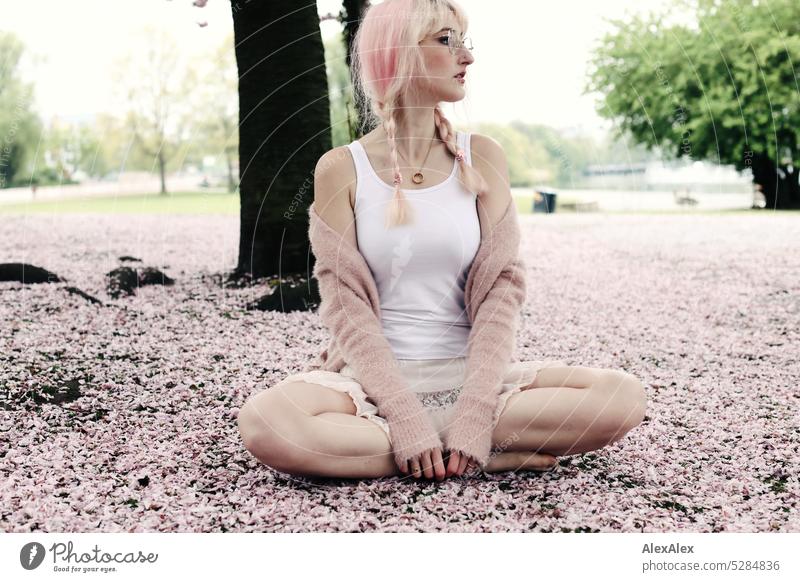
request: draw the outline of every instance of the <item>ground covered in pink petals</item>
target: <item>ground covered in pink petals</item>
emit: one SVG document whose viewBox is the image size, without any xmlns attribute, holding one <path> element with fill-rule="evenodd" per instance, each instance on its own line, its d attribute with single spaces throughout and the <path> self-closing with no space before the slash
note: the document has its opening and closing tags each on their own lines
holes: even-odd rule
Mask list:
<svg viewBox="0 0 800 582">
<path fill-rule="evenodd" d="M 251 395 L 300 370 L 329 339 L 315 312 L 274 313 L 244 310 L 244 305 L 266 293 L 266 284 L 242 289 L 223 288 L 221 274 L 235 266 L 239 220 L 225 216 L 2 216 L 0 262 L 29 262 L 69 279 L 67 283 L 28 285 L 0 282 L 0 530 L 7 532 L 434 531 L 798 532 L 800 355 L 800 218 L 765 212 L 763 216 L 538 215 L 521 217 L 530 288 L 517 343 L 522 359 L 562 359 L 573 365 L 624 369 L 643 380 L 649 399 L 646 421 L 620 441 L 593 453 L 563 457 L 551 473 L 503 473 L 433 482 L 409 479 L 349 480 L 298 479 L 260 465 L 241 445 L 236 422 L 238 407 Z M 105 293 L 104 274 L 119 266 L 121 255 L 133 255 L 177 280 L 173 287 L 143 286 L 135 296 L 111 300 Z M 73 285 L 107 303 L 98 306 L 64 289 Z"/>
</svg>

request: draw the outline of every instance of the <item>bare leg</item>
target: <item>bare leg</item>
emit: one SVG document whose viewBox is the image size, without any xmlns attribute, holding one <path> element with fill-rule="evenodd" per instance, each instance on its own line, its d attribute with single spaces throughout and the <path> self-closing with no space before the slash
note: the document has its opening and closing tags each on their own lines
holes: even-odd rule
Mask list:
<svg viewBox="0 0 800 582">
<path fill-rule="evenodd" d="M 302 382 L 290 386 L 284 385 L 257 394 L 242 407 L 239 416 L 239 425 L 246 447 L 262 462 L 278 470 L 297 475 L 343 478 L 372 478 L 402 475 L 394 461 L 389 440 L 384 431 L 372 421 L 355 415 L 355 406 L 348 395 L 323 386 Z M 501 452 L 492 456 L 485 472 L 516 470 L 548 470 L 555 457 L 547 455 L 523 454 L 516 452 Z M 449 458 L 444 451 L 445 466 Z"/>
<path fill-rule="evenodd" d="M 558 461 L 554 456 L 544 453 L 539 453 L 531 451 L 507 451 L 500 452 L 491 458 L 484 470 L 487 473 L 511 471 L 520 471 L 524 470 L 529 471 L 546 472 L 552 470 Z"/>
<path fill-rule="evenodd" d="M 304 382 L 281 385 L 261 392 L 249 400 L 240 410 L 239 423 L 245 446 L 262 462 L 280 471 L 298 475 L 351 478 L 375 478 L 401 474 L 393 460 L 390 442 L 385 432 L 372 421 L 355 415 L 355 405 L 348 395 L 326 387 Z"/>
<path fill-rule="evenodd" d="M 646 404 L 643 386 L 634 376 L 620 371 L 582 367 L 565 366 L 545 369 L 539 373 L 531 388 L 513 395 L 508 400 L 493 434 L 493 442 L 508 442 L 507 450 L 544 452 L 553 455 L 569 455 L 599 449 L 619 439 L 641 422 L 644 416 Z"/>
<path fill-rule="evenodd" d="M 493 433 L 493 442 L 504 444 L 503 451 L 494 454 L 486 468 L 487 472 L 514 470 L 548 470 L 556 455 L 572 454 L 600 448 L 620 438 L 643 419 L 645 407 L 644 391 L 640 381 L 631 375 L 613 370 L 565 366 L 541 370 L 531 388 L 510 397 Z M 260 461 L 279 470 L 293 474 L 346 478 L 366 478 L 402 475 L 394 462 L 389 439 L 381 428 L 367 419 L 355 416 L 355 405 L 348 395 L 326 387 L 303 382 L 265 390 L 248 401 L 239 413 L 239 424 L 245 445 Z"/>
<path fill-rule="evenodd" d="M 395 476 L 409 477 L 399 471 L 391 453 L 391 446 L 384 432 L 377 426 L 377 433 L 371 430 L 376 425 L 367 419 L 346 414 L 327 412 L 316 415 L 316 419 L 323 419 L 327 422 L 318 424 L 321 430 L 329 433 L 327 442 L 331 443 L 324 452 L 318 453 L 317 457 L 309 466 L 312 472 L 307 469 L 305 474 L 332 477 L 353 478 Z M 534 453 L 530 451 L 521 452 L 511 451 L 499 453 L 490 460 L 485 471 L 491 472 L 525 470 L 544 471 L 550 470 L 557 461 L 552 455 Z M 371 451 L 364 448 L 364 429 L 369 429 L 372 434 L 366 439 L 373 442 Z M 449 457 L 443 450 L 444 465 L 446 468 Z M 348 446 L 348 442 L 359 441 L 356 447 Z M 333 442 L 333 438 L 338 439 L 338 445 Z M 365 453 L 359 456 L 358 451 Z"/>
<path fill-rule="evenodd" d="M 333 412 L 325 412 L 305 418 L 306 430 L 317 431 L 317 451 L 310 457 L 307 466 L 308 474 L 321 476 L 363 478 L 403 475 L 395 463 L 389 439 L 384 431 L 370 420 L 352 414 Z"/>
</svg>

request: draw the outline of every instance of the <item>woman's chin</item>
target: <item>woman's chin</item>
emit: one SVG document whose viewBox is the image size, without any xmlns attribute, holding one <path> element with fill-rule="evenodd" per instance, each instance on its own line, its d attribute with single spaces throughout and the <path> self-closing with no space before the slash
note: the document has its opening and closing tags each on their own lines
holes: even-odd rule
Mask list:
<svg viewBox="0 0 800 582">
<path fill-rule="evenodd" d="M 449 91 L 441 95 L 440 101 L 449 102 L 457 102 L 462 100 L 466 97 L 466 92 L 463 87 L 457 89 L 454 91 Z"/>
</svg>

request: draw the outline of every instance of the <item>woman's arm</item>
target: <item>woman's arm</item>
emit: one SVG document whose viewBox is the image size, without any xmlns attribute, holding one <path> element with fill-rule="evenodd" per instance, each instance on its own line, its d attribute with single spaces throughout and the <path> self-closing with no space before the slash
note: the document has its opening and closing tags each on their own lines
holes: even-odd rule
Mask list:
<svg viewBox="0 0 800 582">
<path fill-rule="evenodd" d="M 491 229 L 491 255 L 484 261 L 499 260 L 501 256 L 506 258 L 494 281 L 475 312 L 469 337 L 466 376 L 463 389 L 456 403 L 452 422 L 445 439 L 445 447 L 450 450 L 456 450 L 474 459 L 483 467 L 488 461 L 492 444 L 493 422 L 504 375 L 514 350 L 520 313 L 527 296 L 526 267 L 519 255 L 519 229 L 515 209 L 509 206 L 514 203 L 510 190 L 506 157 L 502 147 L 494 139 L 473 134 L 472 144 L 473 162 L 477 170 L 481 172 L 489 187 L 487 199 L 480 202 L 482 211 L 488 215 L 486 228 Z M 503 230 L 499 231 L 499 224 L 504 217 Z"/>
<path fill-rule="evenodd" d="M 349 202 L 350 198 L 350 189 L 354 187 L 356 178 L 350 154 L 346 146 L 340 146 L 325 153 L 319 160 L 315 168 L 314 179 L 314 206 L 317 213 L 324 221 L 356 249 L 357 243 L 354 212 Z"/>
<path fill-rule="evenodd" d="M 354 370 L 365 391 L 374 401 L 389 425 L 395 461 L 401 468 L 403 462 L 432 449 L 442 447 L 441 441 L 424 408 L 416 396 L 409 389 L 373 308 L 373 302 L 378 300 L 376 287 L 371 297 L 363 281 L 372 276 L 365 261 L 357 249 L 354 214 L 349 204 L 347 174 L 341 167 L 342 159 L 326 164 L 325 158 L 337 150 L 332 150 L 321 158 L 315 171 L 315 190 L 310 237 L 315 258 L 314 274 L 318 281 L 322 301 L 319 310 L 321 320 L 333 336 L 345 360 Z M 349 158 L 343 161 L 350 164 Z"/>
</svg>

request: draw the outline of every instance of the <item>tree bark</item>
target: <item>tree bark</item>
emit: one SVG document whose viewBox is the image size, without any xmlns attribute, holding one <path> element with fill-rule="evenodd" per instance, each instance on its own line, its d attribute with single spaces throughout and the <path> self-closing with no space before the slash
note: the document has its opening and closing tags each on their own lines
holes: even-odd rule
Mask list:
<svg viewBox="0 0 800 582">
<path fill-rule="evenodd" d="M 159 149 L 157 156 L 159 168 L 161 189 L 160 190 L 160 195 L 167 195 L 167 192 L 165 178 L 165 157 L 162 149 Z"/>
<path fill-rule="evenodd" d="M 327 81 L 317 7 L 315 3 L 300 5 L 293 0 L 277 0 L 243 3 L 232 0 L 232 6 L 239 85 L 240 235 L 238 264 L 232 278 L 244 276 L 255 278 L 309 271 L 313 256 L 309 252 L 307 208 L 313 200 L 314 169 L 319 158 L 332 148 Z"/>
<path fill-rule="evenodd" d="M 352 71 L 351 64 L 351 58 L 353 47 L 353 42 L 359 27 L 364 13 L 369 5 L 369 0 L 343 0 L 343 5 L 346 15 L 346 19 L 344 23 L 344 37 L 346 52 L 346 63 L 349 71 Z M 375 128 L 366 126 L 368 113 L 363 106 L 363 94 L 355 83 L 352 83 L 353 79 L 351 74 L 351 84 L 353 88 L 355 101 L 354 108 L 357 118 L 356 123 L 356 127 L 351 128 L 351 139 L 354 140 Z"/>
<path fill-rule="evenodd" d="M 226 165 L 227 169 L 228 187 L 228 192 L 231 193 L 235 192 L 236 186 L 233 176 L 233 171 L 232 158 L 230 153 L 226 148 L 225 153 Z"/>
<path fill-rule="evenodd" d="M 759 186 L 765 198 L 766 204 L 765 209 L 800 209 L 800 185 L 798 181 L 798 168 L 789 166 L 778 166 L 766 155 L 754 153 L 752 165 L 753 182 Z"/>
</svg>

